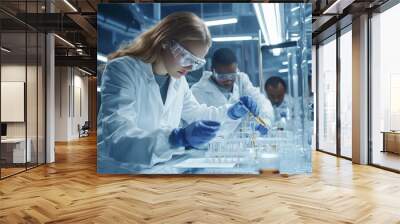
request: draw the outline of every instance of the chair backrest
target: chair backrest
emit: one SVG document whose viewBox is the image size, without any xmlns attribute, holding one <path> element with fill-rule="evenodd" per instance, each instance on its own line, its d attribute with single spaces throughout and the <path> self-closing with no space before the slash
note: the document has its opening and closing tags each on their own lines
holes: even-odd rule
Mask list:
<svg viewBox="0 0 400 224">
<path fill-rule="evenodd" d="M 82 128 L 89 128 L 90 127 L 89 123 L 90 125 L 89 121 L 85 121 L 84 126 L 83 124 Z"/>
</svg>

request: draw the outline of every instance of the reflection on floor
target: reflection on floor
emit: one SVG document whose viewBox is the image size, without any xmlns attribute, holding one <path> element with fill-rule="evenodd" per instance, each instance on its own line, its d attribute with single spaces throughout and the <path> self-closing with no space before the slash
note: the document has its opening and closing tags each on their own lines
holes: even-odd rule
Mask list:
<svg viewBox="0 0 400 224">
<path fill-rule="evenodd" d="M 25 166 L 24 168 L 1 168 L 1 177 L 3 178 L 11 175 L 25 170 Z"/>
<path fill-rule="evenodd" d="M 393 153 L 389 152 L 385 152 L 375 151 L 373 155 L 373 164 L 375 164 L 393 169 L 400 170 L 400 155 L 398 154 Z"/>
<path fill-rule="evenodd" d="M 25 167 L 25 164 L 17 164 L 19 165 L 11 164 L 2 164 L 2 167 L 0 171 L 1 173 L 1 178 L 5 178 L 5 177 L 13 175 L 26 170 L 37 166 L 37 164 L 35 163 L 27 163 Z"/>
</svg>

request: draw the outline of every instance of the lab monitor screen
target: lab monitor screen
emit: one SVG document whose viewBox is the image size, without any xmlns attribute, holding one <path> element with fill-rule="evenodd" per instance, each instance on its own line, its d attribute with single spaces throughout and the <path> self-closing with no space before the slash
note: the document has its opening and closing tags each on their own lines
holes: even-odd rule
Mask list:
<svg viewBox="0 0 400 224">
<path fill-rule="evenodd" d="M 98 30 L 97 66 L 98 76 L 97 90 L 99 107 L 97 141 L 97 173 L 105 174 L 259 174 L 266 170 L 278 171 L 283 174 L 302 174 L 311 172 L 311 150 L 313 127 L 313 101 L 308 80 L 311 70 L 311 17 L 312 7 L 310 3 L 218 3 L 223 10 L 217 11 L 207 3 L 194 3 L 188 6 L 177 4 L 105 4 L 98 4 L 97 26 Z"/>
</svg>

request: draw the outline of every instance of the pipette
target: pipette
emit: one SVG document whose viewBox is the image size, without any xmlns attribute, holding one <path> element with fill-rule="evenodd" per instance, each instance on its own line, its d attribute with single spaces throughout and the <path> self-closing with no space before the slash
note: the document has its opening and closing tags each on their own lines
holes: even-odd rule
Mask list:
<svg viewBox="0 0 400 224">
<path fill-rule="evenodd" d="M 249 113 L 252 117 L 254 117 L 257 122 L 266 128 L 268 128 L 268 126 L 266 122 L 260 117 L 255 115 L 245 106 L 244 107 Z"/>
</svg>

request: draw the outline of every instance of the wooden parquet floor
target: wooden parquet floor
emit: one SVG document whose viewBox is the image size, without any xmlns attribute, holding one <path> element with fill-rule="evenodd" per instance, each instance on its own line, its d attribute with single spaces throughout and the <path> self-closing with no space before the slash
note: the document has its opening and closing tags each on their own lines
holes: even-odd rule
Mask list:
<svg viewBox="0 0 400 224">
<path fill-rule="evenodd" d="M 56 163 L 40 167 L 7 179 L 0 181 L 0 223 L 119 223 L 217 223 L 221 224 L 230 223 L 366 223 L 376 224 L 400 223 L 400 175 L 368 166 L 353 165 L 351 162 L 318 152 L 314 152 L 313 163 L 314 172 L 310 175 L 297 175 L 286 177 L 271 173 L 255 176 L 141 176 L 119 175 L 96 175 L 96 144 L 94 136 L 79 141 L 56 145 Z"/>
</svg>

